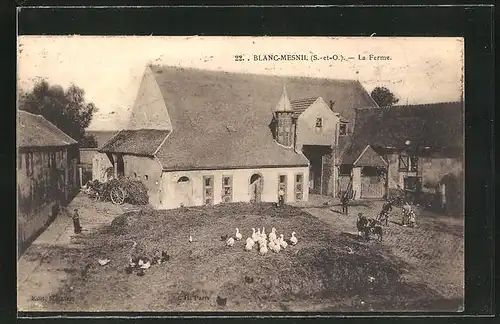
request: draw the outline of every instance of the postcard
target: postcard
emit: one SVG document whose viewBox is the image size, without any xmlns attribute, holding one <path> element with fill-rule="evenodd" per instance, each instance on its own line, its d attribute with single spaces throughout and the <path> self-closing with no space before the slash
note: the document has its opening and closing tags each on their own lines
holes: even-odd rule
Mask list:
<svg viewBox="0 0 500 324">
<path fill-rule="evenodd" d="M 18 36 L 17 176 L 18 311 L 89 312 L 315 312 L 464 311 L 464 38 L 427 37 L 238 37 L 76 36 Z"/>
</svg>

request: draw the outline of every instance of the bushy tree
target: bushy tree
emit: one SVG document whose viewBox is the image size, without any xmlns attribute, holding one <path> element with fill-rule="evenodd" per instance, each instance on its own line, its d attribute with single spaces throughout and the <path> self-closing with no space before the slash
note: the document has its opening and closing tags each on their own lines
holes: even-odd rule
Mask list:
<svg viewBox="0 0 500 324">
<path fill-rule="evenodd" d="M 399 100 L 388 88 L 381 86 L 383 87 L 377 86 L 379 87 L 375 87 L 371 93 L 371 96 L 376 103 L 381 107 L 391 106 L 396 103 L 400 101 Z"/>
<path fill-rule="evenodd" d="M 89 125 L 93 116 L 99 109 L 93 103 L 85 103 L 84 94 L 84 90 L 75 85 L 71 85 L 68 89 L 64 90 L 60 85 L 50 85 L 46 80 L 42 80 L 34 85 L 33 91 L 20 93 L 19 102 L 19 109 L 44 116 L 49 121 L 55 125 L 71 137 L 80 142 L 84 138 L 85 130 Z"/>
<path fill-rule="evenodd" d="M 80 141 L 80 147 L 85 148 L 97 148 L 98 146 L 97 140 L 96 139 L 94 135 L 86 134 L 85 134 Z"/>
</svg>

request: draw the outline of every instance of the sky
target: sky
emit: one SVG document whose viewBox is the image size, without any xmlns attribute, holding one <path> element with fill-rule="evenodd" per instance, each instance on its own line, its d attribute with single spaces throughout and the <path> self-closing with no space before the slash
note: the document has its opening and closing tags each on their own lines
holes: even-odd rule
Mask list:
<svg viewBox="0 0 500 324">
<path fill-rule="evenodd" d="M 18 37 L 18 88 L 29 91 L 37 80 L 43 79 L 66 88 L 72 83 L 84 89 L 86 101 L 94 103 L 99 109 L 88 129 L 97 130 L 119 130 L 128 118 L 127 112 L 133 103 L 146 65 L 151 63 L 182 67 L 247 73 L 359 80 L 369 93 L 377 86 L 387 86 L 400 100 L 398 104 L 420 104 L 460 100 L 463 95 L 463 38 L 445 38 L 327 37 L 212 37 L 104 36 L 22 36 Z M 307 56 L 308 61 L 255 61 L 254 56 L 267 54 L 299 54 Z M 311 61 L 313 55 L 320 57 L 330 56 L 329 60 Z M 370 60 L 370 53 L 372 57 L 389 56 L 390 60 Z M 235 55 L 242 55 L 243 61 L 235 61 Z M 333 59 L 335 55 L 339 59 L 342 55 L 345 60 Z"/>
</svg>

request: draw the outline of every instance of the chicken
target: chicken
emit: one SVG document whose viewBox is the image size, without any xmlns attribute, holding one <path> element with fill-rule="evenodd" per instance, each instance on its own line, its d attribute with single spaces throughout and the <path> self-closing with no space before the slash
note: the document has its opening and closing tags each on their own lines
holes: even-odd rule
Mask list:
<svg viewBox="0 0 500 324">
<path fill-rule="evenodd" d="M 108 259 L 99 259 L 98 262 L 101 266 L 103 266 L 109 263 L 111 261 Z"/>
<path fill-rule="evenodd" d="M 227 302 L 227 298 L 223 298 L 219 296 L 218 295 L 216 300 L 219 307 L 220 306 L 226 306 Z"/>
</svg>

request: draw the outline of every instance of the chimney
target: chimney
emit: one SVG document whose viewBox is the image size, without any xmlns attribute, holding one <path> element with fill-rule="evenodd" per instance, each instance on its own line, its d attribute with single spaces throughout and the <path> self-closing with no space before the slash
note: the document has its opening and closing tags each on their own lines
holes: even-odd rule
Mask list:
<svg viewBox="0 0 500 324">
<path fill-rule="evenodd" d="M 334 101 L 330 100 L 329 102 L 329 106 L 332 111 L 333 111 L 333 107 L 335 103 Z"/>
</svg>

